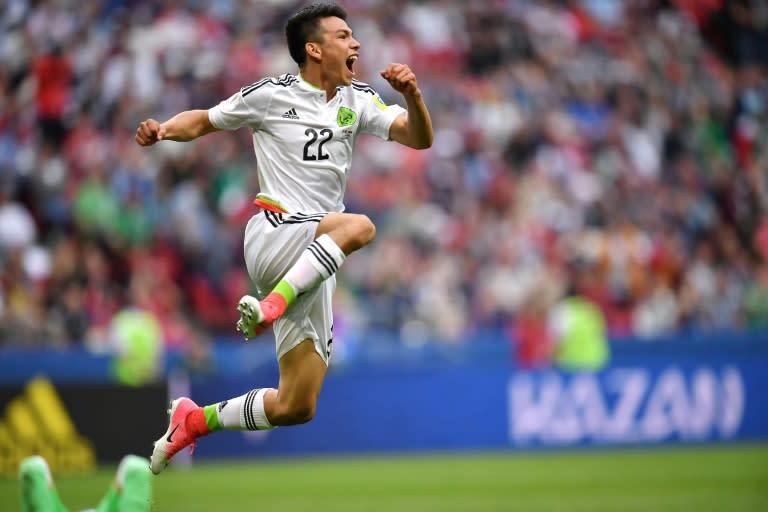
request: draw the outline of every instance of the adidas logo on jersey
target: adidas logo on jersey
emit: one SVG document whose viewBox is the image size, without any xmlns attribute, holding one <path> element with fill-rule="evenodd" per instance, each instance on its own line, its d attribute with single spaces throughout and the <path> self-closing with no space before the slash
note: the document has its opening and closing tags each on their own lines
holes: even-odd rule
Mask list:
<svg viewBox="0 0 768 512">
<path fill-rule="evenodd" d="M 299 117 L 296 112 L 295 108 L 291 108 L 282 115 L 283 118 L 292 119 L 296 120 L 300 118 Z"/>
</svg>

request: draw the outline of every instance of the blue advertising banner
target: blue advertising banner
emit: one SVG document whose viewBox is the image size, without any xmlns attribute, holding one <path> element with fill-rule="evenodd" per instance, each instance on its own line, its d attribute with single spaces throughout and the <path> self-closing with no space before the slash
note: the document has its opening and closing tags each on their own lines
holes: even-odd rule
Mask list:
<svg viewBox="0 0 768 512">
<path fill-rule="evenodd" d="M 321 396 L 316 417 L 310 424 L 264 432 L 227 432 L 209 436 L 198 443 L 198 456 L 221 456 L 473 449 L 525 449 L 549 447 L 611 446 L 768 439 L 768 406 L 763 396 L 768 379 L 768 358 L 715 361 L 694 357 L 682 362 L 637 359 L 632 366 L 612 366 L 598 373 L 524 372 L 502 367 L 461 366 L 423 371 L 346 371 L 338 374 L 330 373 Z M 256 375 L 252 380 L 238 379 L 192 384 L 192 397 L 204 404 L 245 393 L 249 388 L 269 385 Z"/>
<path fill-rule="evenodd" d="M 522 449 L 768 440 L 768 401 L 764 400 L 768 382 L 768 333 L 709 333 L 651 342 L 638 340 L 612 343 L 612 364 L 598 373 L 566 373 L 555 370 L 527 371 L 516 368 L 508 343 L 498 332 L 457 345 L 428 343 L 413 348 L 384 339 L 364 345 L 342 357 L 330 369 L 320 398 L 316 418 L 309 424 L 263 432 L 222 432 L 199 440 L 197 454 L 203 457 L 435 450 Z M 184 394 L 205 405 L 240 395 L 256 387 L 275 386 L 278 380 L 273 344 L 217 343 L 209 372 L 187 376 L 179 354 L 167 353 L 165 382 L 172 397 Z M 78 351 L 0 351 L 0 388 L 16 390 L 37 375 L 45 375 L 57 385 L 86 385 L 110 383 L 109 358 Z M 5 411 L 6 401 L 0 397 L 0 411 Z"/>
</svg>

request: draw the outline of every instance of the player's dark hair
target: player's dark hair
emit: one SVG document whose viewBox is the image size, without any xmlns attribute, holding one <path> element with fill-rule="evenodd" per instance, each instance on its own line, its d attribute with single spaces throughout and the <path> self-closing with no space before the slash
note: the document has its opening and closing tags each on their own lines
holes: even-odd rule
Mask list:
<svg viewBox="0 0 768 512">
<path fill-rule="evenodd" d="M 287 22 L 285 30 L 289 53 L 294 61 L 302 68 L 306 62 L 307 58 L 305 48 L 306 42 L 319 42 L 322 35 L 319 23 L 322 18 L 331 17 L 337 17 L 345 21 L 347 20 L 347 12 L 338 5 L 330 3 L 321 3 L 307 6 L 291 16 Z"/>
</svg>

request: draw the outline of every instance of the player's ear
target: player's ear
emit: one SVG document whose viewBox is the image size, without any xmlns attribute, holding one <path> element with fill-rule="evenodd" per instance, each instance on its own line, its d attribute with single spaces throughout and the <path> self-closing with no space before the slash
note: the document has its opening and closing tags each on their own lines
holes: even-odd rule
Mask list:
<svg viewBox="0 0 768 512">
<path fill-rule="evenodd" d="M 317 59 L 319 59 L 321 55 L 321 51 L 319 45 L 314 42 L 307 42 L 305 45 L 305 50 L 308 56 Z"/>
</svg>

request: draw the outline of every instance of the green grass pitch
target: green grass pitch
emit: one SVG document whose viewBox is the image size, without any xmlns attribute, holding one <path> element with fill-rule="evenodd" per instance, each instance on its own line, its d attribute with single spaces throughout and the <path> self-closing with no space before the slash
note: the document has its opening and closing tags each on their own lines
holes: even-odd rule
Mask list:
<svg viewBox="0 0 768 512">
<path fill-rule="evenodd" d="M 566 511 L 573 512 L 630 511 L 743 512 L 768 511 L 768 444 L 722 446 L 561 452 L 375 456 L 340 458 L 318 458 L 256 459 L 235 462 L 199 463 L 188 469 L 171 468 L 154 479 L 154 511 L 190 511 L 266 510 L 278 512 L 433 512 Z M 59 492 L 71 511 L 93 507 L 113 476 L 114 467 L 105 467 L 90 476 L 56 476 Z M 19 511 L 17 482 L 7 479 L 0 481 L 0 510 Z"/>
</svg>

